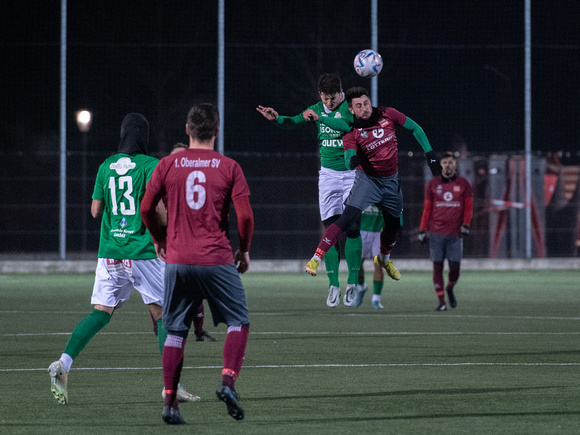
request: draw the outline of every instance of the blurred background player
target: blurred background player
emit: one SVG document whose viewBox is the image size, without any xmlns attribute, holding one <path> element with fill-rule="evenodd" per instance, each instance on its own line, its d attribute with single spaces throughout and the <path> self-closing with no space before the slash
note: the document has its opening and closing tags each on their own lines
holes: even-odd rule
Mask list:
<svg viewBox="0 0 580 435">
<path fill-rule="evenodd" d="M 319 181 L 318 186 L 320 216 L 325 229 L 338 220 L 344 209 L 344 203 L 352 187 L 356 172 L 345 165 L 342 136 L 352 128 L 353 117 L 344 98 L 340 76 L 332 73 L 324 73 L 318 79 L 318 90 L 321 101 L 307 108 L 304 112 L 292 117 L 280 116 L 273 108 L 258 106 L 257 110 L 267 119 L 286 129 L 292 129 L 314 121 L 318 132 L 320 159 Z M 347 285 L 343 301 L 346 306 L 354 305 L 361 259 L 362 243 L 360 237 L 352 237 L 346 236 L 344 251 L 348 269 Z M 329 307 L 339 306 L 341 294 L 339 280 L 340 246 L 338 242 L 324 257 L 325 265 L 329 282 L 329 291 L 327 301 Z"/>
<path fill-rule="evenodd" d="M 457 167 L 456 158 L 452 152 L 445 152 L 441 159 L 442 171 L 440 176 L 433 177 L 426 186 L 423 211 L 419 229 L 418 239 L 422 244 L 427 241 L 426 231 L 429 231 L 429 243 L 430 259 L 433 263 L 433 281 L 439 304 L 436 311 L 446 311 L 445 296 L 446 291 L 449 300 L 449 304 L 453 309 L 458 305 L 454 293 L 454 287 L 459 279 L 460 271 L 460 264 L 463 253 L 463 236 L 469 235 L 469 227 L 473 214 L 473 198 L 471 185 L 468 180 L 457 175 Z M 445 287 L 443 273 L 444 261 L 447 257 L 449 268 L 447 288 Z"/>
<path fill-rule="evenodd" d="M 316 277 L 318 267 L 322 258 L 337 241 L 343 232 L 349 237 L 359 236 L 362 211 L 371 204 L 376 204 L 383 216 L 384 226 L 380 236 L 380 252 L 373 260 L 386 270 L 388 276 L 397 281 L 402 277 L 390 259 L 390 253 L 395 244 L 400 225 L 400 221 L 403 209 L 403 198 L 398 175 L 398 148 L 396 134 L 396 127 L 401 126 L 412 132 L 426 154 L 428 164 L 434 176 L 441 173 L 441 166 L 422 128 L 407 116 L 393 108 L 387 107 L 372 107 L 369 91 L 362 87 L 352 87 L 346 93 L 346 99 L 350 110 L 354 116 L 353 129 L 343 137 L 346 164 L 351 168 L 356 168 L 356 175 L 353 187 L 345 203 L 345 209 L 340 218 L 328 227 L 312 258 L 305 267 L 305 272 Z"/>
<path fill-rule="evenodd" d="M 141 215 L 154 240 L 158 255 L 166 261 L 165 282 L 165 302 L 163 308 L 163 319 L 168 332 L 163 351 L 163 371 L 166 396 L 162 416 L 165 423 L 178 425 L 186 423 L 180 415 L 176 394 L 184 360 L 184 349 L 192 321 L 203 298 L 207 299 L 215 325 L 225 323 L 228 327 L 223 349 L 222 383 L 216 392 L 217 397 L 226 404 L 229 415 L 238 420 L 245 418 L 239 396 L 235 389 L 235 382 L 241 369 L 249 332 L 249 318 L 244 287 L 239 274 L 246 272 L 250 263 L 249 251 L 254 225 L 253 214 L 249 199 L 250 192 L 242 170 L 237 162 L 214 151 L 214 145 L 219 129 L 219 114 L 216 105 L 204 103 L 193 106 L 187 116 L 186 132 L 189 136 L 189 148 L 180 152 L 179 159 L 168 155 L 159 162 L 148 184 L 146 193 L 141 204 Z M 230 204 L 233 200 L 238 222 L 239 248 L 233 255 L 227 231 Z M 161 227 L 156 215 L 156 206 L 166 194 L 168 227 Z"/>
<path fill-rule="evenodd" d="M 384 269 L 378 264 L 374 262 L 374 257 L 378 255 L 380 251 L 380 233 L 384 225 L 384 219 L 379 209 L 374 204 L 370 204 L 363 212 L 361 218 L 360 230 L 362 242 L 362 253 L 357 300 L 355 304 L 357 306 L 361 305 L 365 294 L 368 288 L 365 282 L 365 276 L 364 263 L 366 259 L 370 259 L 373 263 L 373 295 L 371 300 L 373 308 L 378 309 L 383 309 L 384 307 L 381 303 L 381 294 L 383 289 Z"/>
<path fill-rule="evenodd" d="M 139 291 L 158 327 L 158 345 L 161 353 L 167 332 L 162 323 L 162 309 L 164 294 L 163 282 L 165 265 L 157 256 L 153 242 L 141 219 L 139 212 L 140 201 L 145 193 L 146 184 L 158 162 L 156 158 L 146 155 L 149 136 L 149 125 L 145 117 L 137 113 L 130 113 L 124 119 L 121 126 L 121 138 L 117 153 L 105 160 L 99 167 L 92 197 L 91 213 L 94 218 L 102 217 L 96 274 L 91 302 L 94 306 L 94 310 L 77 324 L 59 360 L 52 363 L 48 369 L 51 379 L 51 390 L 58 403 L 68 404 L 68 374 L 75 359 L 95 335 L 110 322 L 113 313 L 130 297 L 133 287 Z M 200 397 L 192 395 L 179 385 L 179 401 L 197 401 Z"/>
</svg>

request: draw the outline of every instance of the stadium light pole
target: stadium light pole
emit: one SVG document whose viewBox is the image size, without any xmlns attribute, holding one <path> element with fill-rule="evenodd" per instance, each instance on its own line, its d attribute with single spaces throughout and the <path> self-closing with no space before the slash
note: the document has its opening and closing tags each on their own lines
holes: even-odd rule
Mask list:
<svg viewBox="0 0 580 435">
<path fill-rule="evenodd" d="M 66 260 L 66 57 L 67 35 L 67 0 L 61 0 L 61 30 L 60 53 L 60 141 L 60 196 L 59 200 L 60 204 L 59 229 L 59 242 L 60 260 Z"/>
<path fill-rule="evenodd" d="M 371 49 L 378 53 L 378 0 L 371 0 Z M 371 101 L 373 106 L 378 106 L 378 76 L 376 76 L 371 78 Z"/>
<path fill-rule="evenodd" d="M 531 227 L 531 214 L 532 186 L 531 179 L 532 175 L 531 168 L 531 145 L 532 139 L 531 124 L 531 115 L 532 111 L 531 106 L 532 97 L 531 84 L 531 0 L 525 0 L 525 175 L 525 202 L 526 206 L 525 211 L 525 230 L 526 258 L 531 260 L 532 256 Z"/>
<path fill-rule="evenodd" d="M 87 155 L 88 133 L 90 130 L 92 122 L 92 113 L 87 110 L 79 110 L 76 115 L 76 119 L 77 125 L 82 136 L 82 172 L 81 195 L 81 226 L 82 230 L 81 241 L 81 251 L 86 253 L 87 247 L 87 217 L 88 207 L 86 207 L 87 183 Z"/>
<path fill-rule="evenodd" d="M 219 0 L 218 9 L 218 63 L 217 67 L 218 77 L 218 109 L 220 117 L 220 128 L 217 140 L 218 140 L 218 152 L 224 155 L 224 120 L 225 116 L 224 112 L 225 76 L 225 15 L 225 0 Z"/>
</svg>

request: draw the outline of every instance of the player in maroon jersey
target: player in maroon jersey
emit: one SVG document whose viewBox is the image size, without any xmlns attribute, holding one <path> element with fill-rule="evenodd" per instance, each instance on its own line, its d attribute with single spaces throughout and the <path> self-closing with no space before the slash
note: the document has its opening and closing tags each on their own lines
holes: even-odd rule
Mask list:
<svg viewBox="0 0 580 435">
<path fill-rule="evenodd" d="M 222 386 L 216 391 L 217 397 L 227 405 L 228 413 L 238 421 L 245 417 L 234 385 L 242 365 L 249 331 L 249 318 L 244 289 L 239 274 L 247 272 L 250 262 L 249 251 L 254 225 L 253 214 L 249 199 L 250 192 L 242 170 L 237 162 L 214 151 L 214 144 L 219 130 L 219 114 L 215 105 L 205 103 L 193 106 L 187 117 L 186 131 L 189 136 L 189 148 L 162 159 L 151 176 L 141 207 L 141 215 L 155 242 L 158 255 L 166 261 L 164 319 L 168 334 L 163 351 L 163 368 L 166 397 L 162 417 L 167 424 L 185 424 L 178 408 L 176 393 L 184 358 L 184 347 L 193 318 L 203 298 L 207 299 L 215 325 L 221 322 L 228 326 L 223 352 Z M 237 214 L 239 237 L 239 248 L 233 256 L 228 236 L 228 220 L 230 204 L 232 200 Z M 166 231 L 158 222 L 155 211 L 156 206 L 163 195 L 167 195 L 167 209 L 168 225 Z"/>
<path fill-rule="evenodd" d="M 456 158 L 452 152 L 443 153 L 441 160 L 442 169 L 441 176 L 437 176 L 430 180 L 425 189 L 424 207 L 420 224 L 418 239 L 421 243 L 425 243 L 427 239 L 426 231 L 429 230 L 429 241 L 430 259 L 433 263 L 433 280 L 439 303 L 436 311 L 446 311 L 445 292 L 447 292 L 450 307 L 455 308 L 457 303 L 453 290 L 460 274 L 460 264 L 463 253 L 463 241 L 462 236 L 469 235 L 469 227 L 473 214 L 473 198 L 471 186 L 468 180 L 456 174 Z M 448 283 L 445 288 L 443 274 L 444 260 L 447 258 L 449 264 Z"/>
<path fill-rule="evenodd" d="M 354 237 L 359 233 L 362 211 L 371 204 L 376 204 L 383 214 L 384 227 L 381 233 L 380 253 L 374 258 L 375 262 L 385 269 L 388 276 L 398 281 L 402 276 L 390 259 L 391 250 L 395 244 L 403 208 L 403 198 L 398 177 L 398 148 L 395 127 L 400 126 L 412 132 L 426 154 L 429 167 L 434 175 L 438 175 L 442 168 L 425 134 L 420 126 L 402 113 L 390 107 L 372 107 L 368 91 L 361 87 L 353 87 L 346 92 L 346 99 L 354 118 L 353 129 L 342 138 L 345 152 L 345 160 L 348 167 L 357 169 L 353 187 L 345 203 L 344 212 L 336 222 L 329 226 L 319 244 L 315 254 L 305 267 L 307 273 L 316 276 L 318 266 L 325 254 L 337 241 L 343 231 L 349 237 Z"/>
</svg>

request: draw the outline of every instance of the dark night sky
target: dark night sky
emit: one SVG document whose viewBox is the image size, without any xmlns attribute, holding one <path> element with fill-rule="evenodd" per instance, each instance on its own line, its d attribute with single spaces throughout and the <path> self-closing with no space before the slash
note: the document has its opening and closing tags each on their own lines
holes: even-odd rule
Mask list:
<svg viewBox="0 0 580 435">
<path fill-rule="evenodd" d="M 475 153 L 523 148 L 523 2 L 426 2 L 417 0 L 379 2 L 379 49 L 386 61 L 380 77 L 379 102 L 397 107 L 422 124 L 434 142 L 444 142 L 454 133 L 459 133 Z M 94 1 L 68 1 L 68 101 L 71 148 L 75 146 L 74 110 L 89 106 L 96 114 L 90 144 L 111 142 L 126 111 L 141 111 L 152 121 L 152 144 L 161 150 L 183 137 L 182 126 L 187 109 L 194 100 L 216 98 L 216 1 L 195 1 L 104 2 Z M 262 120 L 252 111 L 257 103 L 276 106 L 282 113 L 295 114 L 314 102 L 316 76 L 326 69 L 341 73 L 345 88 L 357 84 L 369 85 L 354 75 L 351 65 L 353 54 L 370 44 L 369 6 L 359 1 L 345 1 L 334 11 L 330 1 L 258 2 L 231 2 L 226 2 L 226 128 L 231 149 L 269 150 L 272 138 Z M 0 132 L 3 144 L 33 141 L 58 133 L 59 90 L 60 1 L 17 1 L 1 19 L 3 125 Z M 574 150 L 578 147 L 579 119 L 580 35 L 578 7 L 575 1 L 533 2 L 533 126 L 535 150 Z M 306 143 L 303 150 L 312 150 L 312 143 Z"/>
</svg>

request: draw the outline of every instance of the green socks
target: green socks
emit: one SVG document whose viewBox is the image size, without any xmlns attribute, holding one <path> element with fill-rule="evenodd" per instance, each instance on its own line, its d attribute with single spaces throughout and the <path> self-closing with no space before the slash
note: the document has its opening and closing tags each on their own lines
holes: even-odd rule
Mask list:
<svg viewBox="0 0 580 435">
<path fill-rule="evenodd" d="M 381 295 L 383 287 L 383 281 L 373 281 L 373 287 L 374 289 L 373 294 L 377 295 Z"/>
<path fill-rule="evenodd" d="M 340 259 L 339 252 L 336 246 L 333 246 L 324 256 L 325 267 L 329 281 L 329 286 L 334 286 L 339 287 L 339 265 Z"/>
<path fill-rule="evenodd" d="M 362 246 L 362 240 L 360 236 L 356 238 L 346 238 L 345 249 L 345 256 L 348 268 L 348 275 L 347 284 L 357 284 L 359 280 L 359 273 L 361 264 Z"/>
<path fill-rule="evenodd" d="M 161 355 L 163 354 L 163 350 L 164 344 L 166 340 L 168 332 L 167 331 L 163 326 L 163 323 L 161 318 L 156 321 L 158 325 L 158 335 L 157 335 L 159 350 Z"/>
<path fill-rule="evenodd" d="M 94 309 L 93 312 L 80 321 L 75 328 L 65 348 L 64 353 L 68 354 L 73 360 L 77 357 L 84 348 L 97 333 L 108 324 L 112 316 L 107 312 Z"/>
</svg>

